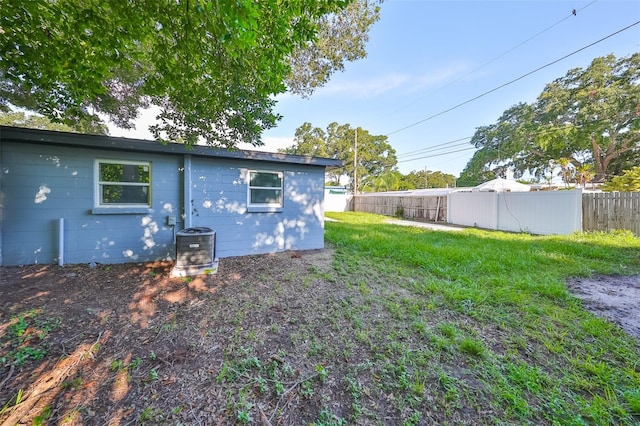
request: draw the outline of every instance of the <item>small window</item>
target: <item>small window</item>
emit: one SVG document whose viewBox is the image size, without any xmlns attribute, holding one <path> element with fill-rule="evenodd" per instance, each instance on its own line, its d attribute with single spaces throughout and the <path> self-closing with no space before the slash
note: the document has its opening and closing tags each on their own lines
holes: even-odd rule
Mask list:
<svg viewBox="0 0 640 426">
<path fill-rule="evenodd" d="M 96 207 L 151 207 L 151 164 L 146 162 L 98 160 L 96 163 Z"/>
<path fill-rule="evenodd" d="M 273 207 L 282 207 L 283 203 L 283 172 L 258 171 L 249 171 L 248 206 Z"/>
</svg>

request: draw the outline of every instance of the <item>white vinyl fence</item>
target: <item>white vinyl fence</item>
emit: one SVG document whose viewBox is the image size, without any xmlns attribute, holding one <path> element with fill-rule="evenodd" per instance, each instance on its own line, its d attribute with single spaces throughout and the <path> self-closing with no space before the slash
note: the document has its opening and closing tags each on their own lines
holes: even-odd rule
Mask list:
<svg viewBox="0 0 640 426">
<path fill-rule="evenodd" d="M 553 234 L 569 234 L 575 231 L 582 231 L 582 189 L 566 191 L 516 192 L 456 192 L 449 194 L 447 216 L 447 222 L 458 225 L 514 232 L 525 232 L 542 235 Z"/>
<path fill-rule="evenodd" d="M 351 210 L 351 203 L 352 195 L 348 192 L 346 188 L 342 187 L 325 187 L 324 204 L 324 212 L 342 212 Z"/>
</svg>

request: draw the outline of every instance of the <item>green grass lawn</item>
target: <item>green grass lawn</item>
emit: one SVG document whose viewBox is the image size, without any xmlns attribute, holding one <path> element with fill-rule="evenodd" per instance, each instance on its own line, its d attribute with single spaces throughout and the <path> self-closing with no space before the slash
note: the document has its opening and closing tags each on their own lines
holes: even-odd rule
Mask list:
<svg viewBox="0 0 640 426">
<path fill-rule="evenodd" d="M 448 233 L 384 224 L 386 217 L 351 212 L 326 214 L 339 222 L 326 222 L 326 241 L 336 249 L 334 264 L 338 280 L 350 290 L 340 310 L 351 326 L 333 338 L 341 342 L 347 357 L 360 360 L 344 373 L 353 402 L 349 424 L 375 419 L 374 411 L 381 401 L 401 414 L 403 424 L 418 424 L 434 417 L 453 424 L 464 422 L 492 424 L 540 424 L 581 425 L 638 424 L 640 420 L 640 353 L 636 342 L 616 326 L 587 312 L 580 301 L 567 293 L 566 278 L 606 274 L 640 274 L 640 240 L 625 232 L 547 236 L 490 232 L 473 229 Z"/>
<path fill-rule="evenodd" d="M 331 426 L 354 425 L 640 425 L 640 349 L 636 340 L 614 325 L 589 313 L 567 290 L 566 279 L 601 274 L 640 274 L 640 240 L 625 232 L 553 236 L 536 236 L 469 229 L 458 232 L 437 232 L 426 229 L 385 224 L 386 217 L 351 212 L 328 215 L 340 221 L 325 223 L 326 249 L 222 259 L 218 274 L 180 280 L 168 279 L 168 266 L 138 265 L 49 268 L 46 274 L 20 272 L 19 294 L 5 308 L 0 330 L 0 385 L 0 424 L 239 424 Z M 117 283 L 118 294 L 101 283 Z"/>
</svg>

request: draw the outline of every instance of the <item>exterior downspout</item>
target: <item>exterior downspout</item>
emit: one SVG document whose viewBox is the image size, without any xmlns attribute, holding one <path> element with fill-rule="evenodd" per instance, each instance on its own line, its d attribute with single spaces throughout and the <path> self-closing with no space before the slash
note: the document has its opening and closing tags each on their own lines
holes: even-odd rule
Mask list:
<svg viewBox="0 0 640 426">
<path fill-rule="evenodd" d="M 193 208 L 191 204 L 192 204 L 192 156 L 188 154 L 184 156 L 184 178 L 183 180 L 184 184 L 183 191 L 184 197 L 183 201 L 184 219 L 184 228 L 188 228 L 192 227 L 192 212 Z"/>
<path fill-rule="evenodd" d="M 59 230 L 58 241 L 58 265 L 63 267 L 64 263 L 64 219 L 60 217 L 59 221 L 59 225 L 58 232 Z"/>
</svg>

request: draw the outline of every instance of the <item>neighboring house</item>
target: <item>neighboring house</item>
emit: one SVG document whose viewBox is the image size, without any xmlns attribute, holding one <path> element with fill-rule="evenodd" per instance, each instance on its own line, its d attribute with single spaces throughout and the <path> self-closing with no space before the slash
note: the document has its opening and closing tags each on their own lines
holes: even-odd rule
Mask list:
<svg viewBox="0 0 640 426">
<path fill-rule="evenodd" d="M 45 263 L 120 263 L 175 259 L 175 234 L 183 228 L 208 227 L 216 232 L 216 258 L 281 251 L 322 248 L 324 244 L 324 169 L 343 165 L 337 160 L 249 151 L 216 150 L 199 145 L 190 150 L 180 144 L 162 144 L 152 141 L 47 131 L 0 126 L 0 266 Z"/>
</svg>

